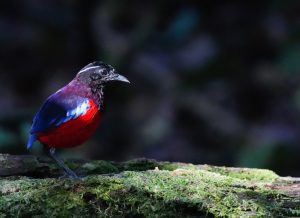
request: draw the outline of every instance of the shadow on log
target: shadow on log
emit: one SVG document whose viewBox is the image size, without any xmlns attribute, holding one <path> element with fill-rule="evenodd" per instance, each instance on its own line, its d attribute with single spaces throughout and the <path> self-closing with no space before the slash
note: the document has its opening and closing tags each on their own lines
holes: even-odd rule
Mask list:
<svg viewBox="0 0 300 218">
<path fill-rule="evenodd" d="M 241 217 L 265 217 L 300 216 L 300 180 L 296 178 L 280 177 L 273 172 L 268 170 L 241 168 L 231 168 L 202 165 L 196 165 L 180 163 L 160 162 L 148 159 L 137 159 L 126 162 L 93 161 L 71 160 L 67 161 L 68 166 L 80 174 L 87 176 L 81 181 L 72 181 L 68 179 L 57 179 L 60 173 L 57 167 L 50 159 L 31 156 L 22 156 L 0 155 L 1 166 L 0 171 L 0 217 L 33 217 L 37 216 L 48 217 L 109 217 L 113 216 L 126 217 Z"/>
</svg>

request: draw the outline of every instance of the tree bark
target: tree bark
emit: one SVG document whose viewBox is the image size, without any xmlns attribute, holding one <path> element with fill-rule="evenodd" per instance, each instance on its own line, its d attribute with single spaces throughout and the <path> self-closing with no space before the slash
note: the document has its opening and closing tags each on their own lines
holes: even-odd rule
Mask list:
<svg viewBox="0 0 300 218">
<path fill-rule="evenodd" d="M 71 160 L 66 162 L 68 166 L 80 175 L 86 175 L 83 180 L 57 179 L 62 174 L 50 159 L 32 156 L 22 156 L 0 155 L 0 217 L 133 217 L 284 217 L 295 217 L 300 216 L 300 178 L 280 177 L 270 170 L 256 169 L 220 167 L 205 165 L 198 165 L 179 163 L 161 162 L 149 159 L 137 159 L 125 162 Z"/>
</svg>

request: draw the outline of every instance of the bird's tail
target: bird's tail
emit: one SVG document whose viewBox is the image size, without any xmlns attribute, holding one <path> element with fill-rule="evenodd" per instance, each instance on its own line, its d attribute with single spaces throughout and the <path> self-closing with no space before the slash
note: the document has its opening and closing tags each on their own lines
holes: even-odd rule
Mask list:
<svg viewBox="0 0 300 218">
<path fill-rule="evenodd" d="M 27 145 L 27 149 L 30 149 L 33 145 L 37 138 L 35 134 L 31 134 L 28 141 Z"/>
</svg>

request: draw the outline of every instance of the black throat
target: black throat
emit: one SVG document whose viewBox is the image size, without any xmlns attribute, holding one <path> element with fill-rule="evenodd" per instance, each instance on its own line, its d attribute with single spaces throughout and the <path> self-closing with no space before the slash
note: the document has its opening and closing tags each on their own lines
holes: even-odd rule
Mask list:
<svg viewBox="0 0 300 218">
<path fill-rule="evenodd" d="M 104 86 L 103 84 L 99 84 L 95 85 L 96 84 L 91 84 L 91 89 L 92 95 L 98 106 L 99 106 L 100 110 L 103 110 L 104 92 Z"/>
</svg>

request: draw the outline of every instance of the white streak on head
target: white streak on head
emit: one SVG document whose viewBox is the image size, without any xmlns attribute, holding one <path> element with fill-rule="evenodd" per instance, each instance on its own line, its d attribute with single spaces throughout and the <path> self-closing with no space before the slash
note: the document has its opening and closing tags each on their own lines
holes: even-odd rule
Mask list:
<svg viewBox="0 0 300 218">
<path fill-rule="evenodd" d="M 87 71 L 91 69 L 99 68 L 99 66 L 93 66 L 85 68 L 78 72 L 78 74 L 80 74 Z"/>
</svg>

